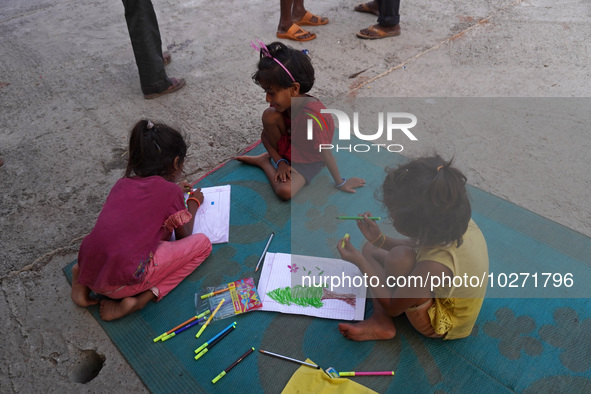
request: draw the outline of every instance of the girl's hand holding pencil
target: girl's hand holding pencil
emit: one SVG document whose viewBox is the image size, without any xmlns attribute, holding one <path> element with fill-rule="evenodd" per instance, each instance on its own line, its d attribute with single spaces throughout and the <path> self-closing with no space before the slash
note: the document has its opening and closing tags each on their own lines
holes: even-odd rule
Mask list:
<svg viewBox="0 0 591 394">
<path fill-rule="evenodd" d="M 186 179 L 178 183 L 184 193 L 190 193 L 192 190 L 192 186 Z"/>
<path fill-rule="evenodd" d="M 366 240 L 370 242 L 374 242 L 381 236 L 382 232 L 379 226 L 375 220 L 371 220 L 367 218 L 372 217 L 371 212 L 366 212 L 357 216 L 365 218 L 362 220 L 357 220 L 357 225 L 363 235 L 366 239 Z"/>
<path fill-rule="evenodd" d="M 199 202 L 199 206 L 203 203 L 204 199 L 204 196 L 201 190 L 201 188 L 198 188 L 193 191 L 189 193 L 189 199 L 195 199 Z"/>
</svg>

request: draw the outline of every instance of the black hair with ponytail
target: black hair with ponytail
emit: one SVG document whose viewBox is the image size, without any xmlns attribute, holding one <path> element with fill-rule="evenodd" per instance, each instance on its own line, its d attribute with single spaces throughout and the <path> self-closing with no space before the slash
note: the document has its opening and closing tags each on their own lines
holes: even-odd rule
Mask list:
<svg viewBox="0 0 591 394">
<path fill-rule="evenodd" d="M 174 161 L 178 156 L 178 165 L 182 164 L 186 155 L 187 149 L 187 145 L 182 135 L 174 129 L 162 123 L 153 123 L 148 120 L 141 120 L 131 129 L 129 144 L 129 156 L 125 174 L 125 177 L 130 177 L 134 175 L 144 177 L 157 175 L 168 178 L 175 172 Z"/>
<path fill-rule="evenodd" d="M 417 240 L 419 246 L 431 246 L 451 244 L 455 242 L 457 247 L 462 244 L 462 236 L 466 232 L 471 216 L 471 207 L 466 189 L 466 177 L 457 169 L 451 166 L 453 159 L 447 162 L 437 155 L 432 157 L 425 157 L 416 159 L 395 169 L 389 169 L 382 187 L 382 194 L 381 198 L 388 210 L 396 230 L 403 235 Z"/>
</svg>

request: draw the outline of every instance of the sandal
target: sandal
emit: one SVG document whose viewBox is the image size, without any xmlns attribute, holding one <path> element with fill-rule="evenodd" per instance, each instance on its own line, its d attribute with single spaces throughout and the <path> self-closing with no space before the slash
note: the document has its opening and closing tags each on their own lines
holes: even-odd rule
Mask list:
<svg viewBox="0 0 591 394">
<path fill-rule="evenodd" d="M 302 26 L 317 26 L 324 25 L 330 22 L 328 18 L 324 18 L 320 16 L 314 14 L 307 10 L 305 14 L 300 21 L 294 21 L 297 25 Z M 316 18 L 317 21 L 315 22 L 312 21 L 313 18 Z"/>
<path fill-rule="evenodd" d="M 378 28 L 378 25 L 374 25 L 362 30 L 356 34 L 358 38 L 367 39 L 379 39 L 389 37 L 400 36 L 401 32 L 399 25 L 396 25 L 397 28 L 391 32 L 387 32 Z M 372 34 L 363 33 L 364 31 L 367 32 Z"/>
<path fill-rule="evenodd" d="M 367 3 L 361 3 L 354 7 L 354 11 L 373 14 L 377 16 L 379 16 L 379 11 L 376 9 L 369 6 L 371 5 L 368 5 L 373 3 L 374 2 L 371 2 Z"/>
<path fill-rule="evenodd" d="M 184 87 L 186 82 L 185 79 L 181 78 L 177 79 L 178 78 L 170 78 L 172 85 L 168 87 L 168 88 L 161 92 L 145 95 L 144 96 L 145 99 L 153 99 L 159 97 L 163 95 L 169 94 L 177 91 Z"/>
<path fill-rule="evenodd" d="M 166 66 L 171 63 L 171 56 L 170 52 L 166 51 L 162 53 L 163 62 L 164 66 Z"/>
<path fill-rule="evenodd" d="M 308 41 L 312 40 L 316 38 L 316 34 L 302 29 L 301 27 L 294 23 L 293 23 L 287 31 L 286 33 L 281 33 L 277 32 L 276 34 L 277 38 L 284 39 L 288 39 L 296 41 Z M 310 35 L 306 39 L 301 37 L 306 35 Z"/>
</svg>

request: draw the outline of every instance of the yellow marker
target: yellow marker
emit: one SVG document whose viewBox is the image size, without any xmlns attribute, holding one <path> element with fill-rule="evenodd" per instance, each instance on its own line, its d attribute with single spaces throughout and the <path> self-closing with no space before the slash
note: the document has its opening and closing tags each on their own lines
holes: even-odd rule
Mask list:
<svg viewBox="0 0 591 394">
<path fill-rule="evenodd" d="M 201 357 L 207 352 L 208 352 L 208 349 L 206 348 L 204 349 L 198 354 L 193 358 L 196 360 L 197 360 Z"/>
<path fill-rule="evenodd" d="M 175 336 L 177 334 L 174 332 L 165 336 L 161 339 L 162 341 L 163 342 Z"/>
<path fill-rule="evenodd" d="M 225 301 L 225 299 L 222 299 L 214 311 L 206 322 L 201 328 L 197 334 L 196 333 L 196 338 L 199 338 L 202 333 L 211 321 L 222 305 Z"/>
<path fill-rule="evenodd" d="M 351 236 L 347 233 L 346 233 L 343 239 L 341 246 L 343 249 L 345 246 L 345 239 L 349 239 L 350 237 Z"/>
<path fill-rule="evenodd" d="M 201 298 L 202 299 L 208 298 L 212 296 L 216 295 L 229 290 L 229 288 L 227 288 L 220 290 L 216 291 L 206 294 L 202 295 Z"/>
</svg>

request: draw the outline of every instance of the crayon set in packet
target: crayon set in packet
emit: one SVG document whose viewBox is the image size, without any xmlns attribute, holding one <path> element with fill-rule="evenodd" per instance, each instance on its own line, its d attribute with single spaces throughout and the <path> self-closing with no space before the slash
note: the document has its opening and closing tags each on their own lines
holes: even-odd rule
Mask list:
<svg viewBox="0 0 591 394">
<path fill-rule="evenodd" d="M 223 297 L 226 301 L 212 320 L 218 320 L 244 313 L 261 308 L 263 306 L 256 288 L 253 278 L 245 278 L 237 281 L 213 287 L 209 287 L 200 292 L 195 294 L 195 306 L 197 311 L 202 310 L 215 308 Z"/>
</svg>

